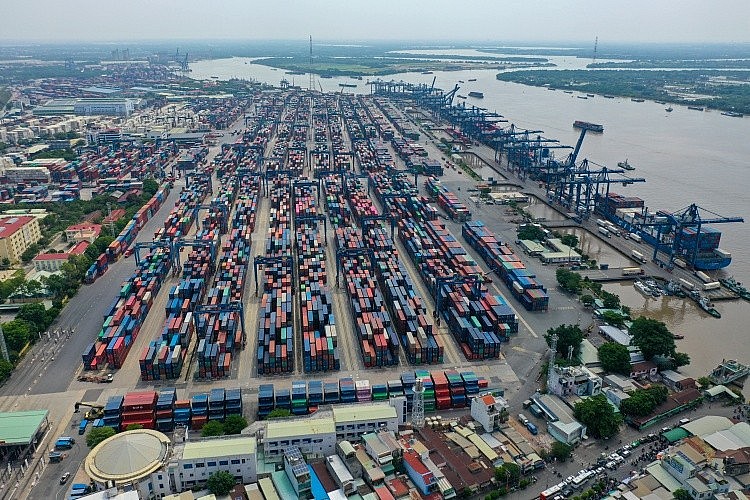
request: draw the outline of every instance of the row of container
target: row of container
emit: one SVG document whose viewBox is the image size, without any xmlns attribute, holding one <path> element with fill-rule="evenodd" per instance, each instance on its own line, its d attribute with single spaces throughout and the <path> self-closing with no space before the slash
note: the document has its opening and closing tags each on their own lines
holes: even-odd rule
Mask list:
<svg viewBox="0 0 750 500">
<path fill-rule="evenodd" d="M 223 421 L 230 415 L 243 415 L 243 409 L 241 389 L 213 389 L 208 393 L 195 394 L 189 399 L 178 399 L 176 389 L 166 387 L 158 392 L 152 391 L 133 392 L 122 395 L 114 395 L 109 398 L 103 408 L 103 424 L 119 431 L 127 430 L 128 426 L 140 426 L 169 433 L 179 426 L 199 430 L 208 420 Z"/>
<path fill-rule="evenodd" d="M 518 256 L 507 246 L 501 243 L 491 231 L 480 221 L 470 221 L 464 223 L 462 227 L 462 235 L 469 245 L 477 251 L 491 270 L 497 274 L 509 288 L 512 294 L 527 310 L 538 311 L 548 310 L 549 300 L 546 289 L 536 278 L 535 274 L 528 270 Z"/>
<path fill-rule="evenodd" d="M 471 219 L 472 215 L 468 209 L 458 198 L 455 194 L 446 187 L 437 179 L 433 177 L 428 177 L 425 181 L 425 187 L 430 197 L 436 199 L 439 206 L 443 208 L 453 220 L 460 222 L 466 221 Z"/>
<path fill-rule="evenodd" d="M 153 340 L 140 352 L 139 367 L 142 381 L 177 379 L 181 374 L 188 348 L 194 332 L 194 321 L 193 317 L 195 306 L 201 302 L 206 289 L 206 281 L 211 274 L 201 274 L 196 255 L 190 255 L 183 269 L 182 279 L 179 284 L 172 287 L 169 292 L 165 309 L 166 318 L 159 336 Z M 186 237 L 195 219 L 197 207 L 209 192 L 209 182 L 201 180 L 193 183 L 184 190 L 165 222 L 180 225 L 179 232 Z M 179 252 L 180 248 L 171 247 L 173 251 Z M 172 227 L 166 233 L 172 233 Z"/>
<path fill-rule="evenodd" d="M 340 369 L 337 328 L 333 308 L 333 298 L 328 286 L 328 278 L 325 247 L 319 226 L 317 202 L 310 184 L 297 182 L 294 187 L 294 204 L 298 286 L 299 290 L 300 327 L 302 336 L 303 360 L 303 367 L 306 372 L 336 370 Z"/>
<path fill-rule="evenodd" d="M 428 318 L 427 312 L 421 299 L 416 292 L 410 277 L 400 260 L 397 250 L 389 233 L 389 224 L 378 219 L 368 219 L 360 216 L 359 221 L 362 228 L 362 240 L 352 239 L 360 244 L 360 248 L 370 248 L 373 252 L 373 263 L 378 283 L 385 296 L 389 312 L 395 328 L 408 359 L 411 364 L 432 363 L 439 363 L 443 361 L 444 347 L 439 338 L 434 335 L 432 322 Z M 358 181 L 348 183 L 349 200 L 355 214 L 359 213 L 379 215 L 377 210 L 365 191 L 364 186 Z"/>
<path fill-rule="evenodd" d="M 471 399 L 489 386 L 487 380 L 476 376 L 474 372 L 453 370 L 441 371 L 417 370 L 403 373 L 399 378 L 380 384 L 373 384 L 368 380 L 355 380 L 349 376 L 332 381 L 310 380 L 306 383 L 302 381 L 293 381 L 290 388 L 283 388 L 273 384 L 260 384 L 258 391 L 258 418 L 263 419 L 276 409 L 286 409 L 296 415 L 304 415 L 317 410 L 321 405 L 336 404 L 348 404 L 373 401 L 385 401 L 392 397 L 406 396 L 407 402 L 407 410 L 412 411 L 415 381 L 421 380 L 423 388 L 425 411 L 433 411 L 452 408 L 463 408 L 470 405 Z"/>
</svg>

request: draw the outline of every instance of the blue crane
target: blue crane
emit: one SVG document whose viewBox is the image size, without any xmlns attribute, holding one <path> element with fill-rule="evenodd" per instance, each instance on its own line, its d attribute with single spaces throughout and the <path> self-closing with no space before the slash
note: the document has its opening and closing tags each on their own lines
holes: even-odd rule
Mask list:
<svg viewBox="0 0 750 500">
<path fill-rule="evenodd" d="M 392 216 L 386 215 L 370 215 L 368 216 L 363 216 L 361 219 L 361 225 L 363 230 L 369 229 L 368 225 L 369 226 L 375 227 L 377 221 L 381 221 L 390 223 L 391 237 L 393 241 L 395 230 L 395 220 Z"/>
<path fill-rule="evenodd" d="M 173 250 L 172 246 L 169 242 L 165 241 L 154 241 L 150 242 L 146 242 L 136 243 L 133 248 L 134 248 L 135 262 L 138 267 L 141 263 L 140 249 L 146 249 L 150 252 L 156 248 L 163 248 L 169 252 L 172 259 Z"/>
<path fill-rule="evenodd" d="M 319 214 L 315 215 L 295 216 L 294 218 L 295 226 L 298 230 L 300 225 L 307 222 L 317 223 L 319 221 L 323 221 L 324 225 L 324 242 L 327 246 L 327 219 L 323 214 Z"/>
<path fill-rule="evenodd" d="M 182 248 L 187 247 L 196 248 L 194 247 L 203 248 L 208 248 L 211 256 L 211 262 L 215 262 L 217 251 L 217 246 L 214 240 L 179 239 L 173 242 L 173 248 L 174 252 L 173 263 L 176 274 L 182 271 L 180 252 Z"/>
<path fill-rule="evenodd" d="M 341 249 L 336 252 L 336 271 L 337 269 L 336 278 L 336 284 L 338 285 L 343 258 L 355 258 L 361 256 L 368 257 L 370 268 L 374 273 L 375 267 L 375 258 L 374 251 L 369 248 L 353 248 L 351 249 Z"/>
<path fill-rule="evenodd" d="M 450 290 L 451 287 L 455 285 L 462 285 L 468 283 L 472 285 L 471 295 L 471 300 L 480 300 L 482 291 L 482 277 L 477 274 L 472 274 L 474 275 L 462 276 L 455 275 L 444 277 L 437 277 L 435 281 L 434 297 L 436 306 L 436 313 L 439 317 L 442 307 L 442 302 L 440 299 L 440 293 L 443 288 Z"/>
</svg>

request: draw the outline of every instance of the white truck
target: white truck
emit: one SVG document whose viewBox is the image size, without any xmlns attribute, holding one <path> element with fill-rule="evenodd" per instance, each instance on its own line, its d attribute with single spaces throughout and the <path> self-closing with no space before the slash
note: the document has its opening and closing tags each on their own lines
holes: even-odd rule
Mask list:
<svg viewBox="0 0 750 500">
<path fill-rule="evenodd" d="M 644 255 L 640 252 L 636 250 L 632 250 L 631 252 L 631 256 L 637 261 L 642 263 L 646 263 L 647 261 Z"/>
</svg>

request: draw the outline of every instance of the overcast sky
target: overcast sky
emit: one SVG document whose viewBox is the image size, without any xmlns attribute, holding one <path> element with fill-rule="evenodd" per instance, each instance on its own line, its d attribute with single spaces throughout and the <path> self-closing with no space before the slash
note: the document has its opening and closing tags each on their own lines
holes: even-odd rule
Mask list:
<svg viewBox="0 0 750 500">
<path fill-rule="evenodd" d="M 598 36 L 601 42 L 750 42 L 750 0 L 389 0 L 107 0 L 0 0 L 2 16 L 0 40 L 86 40 L 203 39 L 304 39 L 309 33 L 317 40 L 460 40 L 526 41 L 530 42 L 592 40 Z"/>
</svg>

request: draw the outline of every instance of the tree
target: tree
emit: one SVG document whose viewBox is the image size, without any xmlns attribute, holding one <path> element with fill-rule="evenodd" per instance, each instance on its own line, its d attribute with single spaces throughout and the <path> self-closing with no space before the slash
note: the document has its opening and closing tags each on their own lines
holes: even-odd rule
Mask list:
<svg viewBox="0 0 750 500">
<path fill-rule="evenodd" d="M 623 417 L 616 413 L 603 394 L 598 394 L 577 403 L 574 408 L 574 415 L 580 422 L 587 426 L 589 434 L 596 438 L 608 438 L 617 433 Z"/>
<path fill-rule="evenodd" d="M 620 299 L 618 295 L 606 291 L 602 291 L 601 297 L 602 299 L 604 308 L 609 309 L 618 309 L 620 306 Z"/>
<path fill-rule="evenodd" d="M 598 357 L 602 367 L 605 371 L 625 375 L 629 375 L 631 366 L 630 361 L 630 355 L 627 347 L 615 342 L 607 342 L 598 348 Z"/>
<path fill-rule="evenodd" d="M 700 389 L 704 390 L 710 387 L 711 385 L 711 381 L 708 377 L 704 376 L 703 376 L 697 379 L 698 386 L 699 384 Z"/>
<path fill-rule="evenodd" d="M 616 327 L 620 327 L 624 326 L 625 317 L 618 313 L 610 310 L 605 310 L 601 315 L 602 319 L 608 324 Z"/>
<path fill-rule="evenodd" d="M 115 430 L 111 427 L 107 426 L 92 428 L 86 438 L 86 443 L 89 448 L 93 448 L 106 439 L 116 434 Z"/>
<path fill-rule="evenodd" d="M 673 498 L 676 500 L 692 500 L 692 498 L 688 491 L 682 488 L 677 488 L 673 493 Z"/>
<path fill-rule="evenodd" d="M 291 415 L 291 411 L 286 409 L 280 408 L 276 408 L 270 412 L 266 418 L 269 419 L 283 418 L 288 417 Z"/>
<path fill-rule="evenodd" d="M 659 355 L 670 357 L 675 354 L 675 343 L 673 335 L 667 328 L 663 322 L 642 316 L 634 320 L 629 330 L 630 335 L 632 336 L 631 344 L 638 346 L 646 359 L 651 360 L 654 356 Z"/>
<path fill-rule="evenodd" d="M 657 406 L 665 402 L 668 395 L 668 391 L 666 387 L 659 385 L 654 385 L 647 389 L 639 389 L 630 394 L 630 397 L 622 402 L 620 409 L 624 415 L 642 417 L 651 414 Z"/>
<path fill-rule="evenodd" d="M 541 227 L 536 226 L 531 224 L 524 224 L 518 231 L 517 236 L 519 240 L 533 240 L 531 241 L 543 240 L 545 236 L 544 232 Z"/>
<path fill-rule="evenodd" d="M 499 467 L 495 467 L 495 477 L 496 481 L 509 487 L 514 487 L 517 485 L 520 478 L 521 470 L 517 464 L 509 462 L 503 464 Z"/>
<path fill-rule="evenodd" d="M 201 431 L 201 437 L 211 437 L 224 435 L 224 428 L 221 422 L 213 420 L 209 420 L 203 427 Z"/>
<path fill-rule="evenodd" d="M 565 443 L 555 440 L 551 447 L 550 455 L 556 458 L 560 461 L 565 461 L 571 456 L 573 447 Z"/>
<path fill-rule="evenodd" d="M 0 359 L 0 384 L 9 378 L 10 378 L 12 372 L 14 368 L 13 364 L 4 360 Z"/>
<path fill-rule="evenodd" d="M 30 339 L 30 331 L 29 324 L 23 320 L 15 319 L 2 325 L 5 338 L 8 349 L 12 351 L 20 352 Z"/>
<path fill-rule="evenodd" d="M 40 250 L 39 246 L 35 243 L 29 246 L 21 255 L 22 262 L 27 263 L 31 261 L 38 254 Z"/>
<path fill-rule="evenodd" d="M 143 429 L 144 428 L 142 424 L 128 424 L 125 430 L 128 431 Z"/>
<path fill-rule="evenodd" d="M 573 293 L 579 293 L 583 287 L 581 275 L 564 268 L 558 268 L 556 272 L 556 277 L 559 285 L 566 291 Z"/>
<path fill-rule="evenodd" d="M 223 425 L 224 433 L 228 435 L 239 434 L 248 424 L 246 419 L 240 415 L 231 415 L 226 417 Z"/>
<path fill-rule="evenodd" d="M 589 294 L 585 294 L 580 297 L 580 299 L 581 303 L 586 307 L 590 307 L 594 302 L 595 300 L 593 296 Z"/>
<path fill-rule="evenodd" d="M 49 325 L 47 311 L 43 303 L 29 303 L 21 306 L 15 319 L 25 320 L 32 328 L 33 332 L 41 332 L 46 330 Z"/>
<path fill-rule="evenodd" d="M 573 358 L 577 358 L 580 353 L 580 346 L 584 337 L 583 333 L 578 325 L 561 325 L 556 328 L 550 328 L 545 336 L 547 342 L 551 347 L 551 338 L 554 333 L 558 336 L 557 345 L 557 353 L 567 360 L 571 346 Z"/>
<path fill-rule="evenodd" d="M 690 357 L 687 353 L 679 352 L 675 352 L 672 358 L 672 364 L 674 368 L 678 368 L 682 366 L 690 365 Z"/>
<path fill-rule="evenodd" d="M 563 234 L 560 239 L 563 244 L 573 248 L 577 248 L 579 241 L 578 237 L 574 234 Z"/>
<path fill-rule="evenodd" d="M 233 475 L 226 471 L 218 471 L 210 475 L 206 483 L 206 486 L 209 492 L 217 496 L 224 496 L 228 494 L 235 485 L 236 481 Z"/>
</svg>

